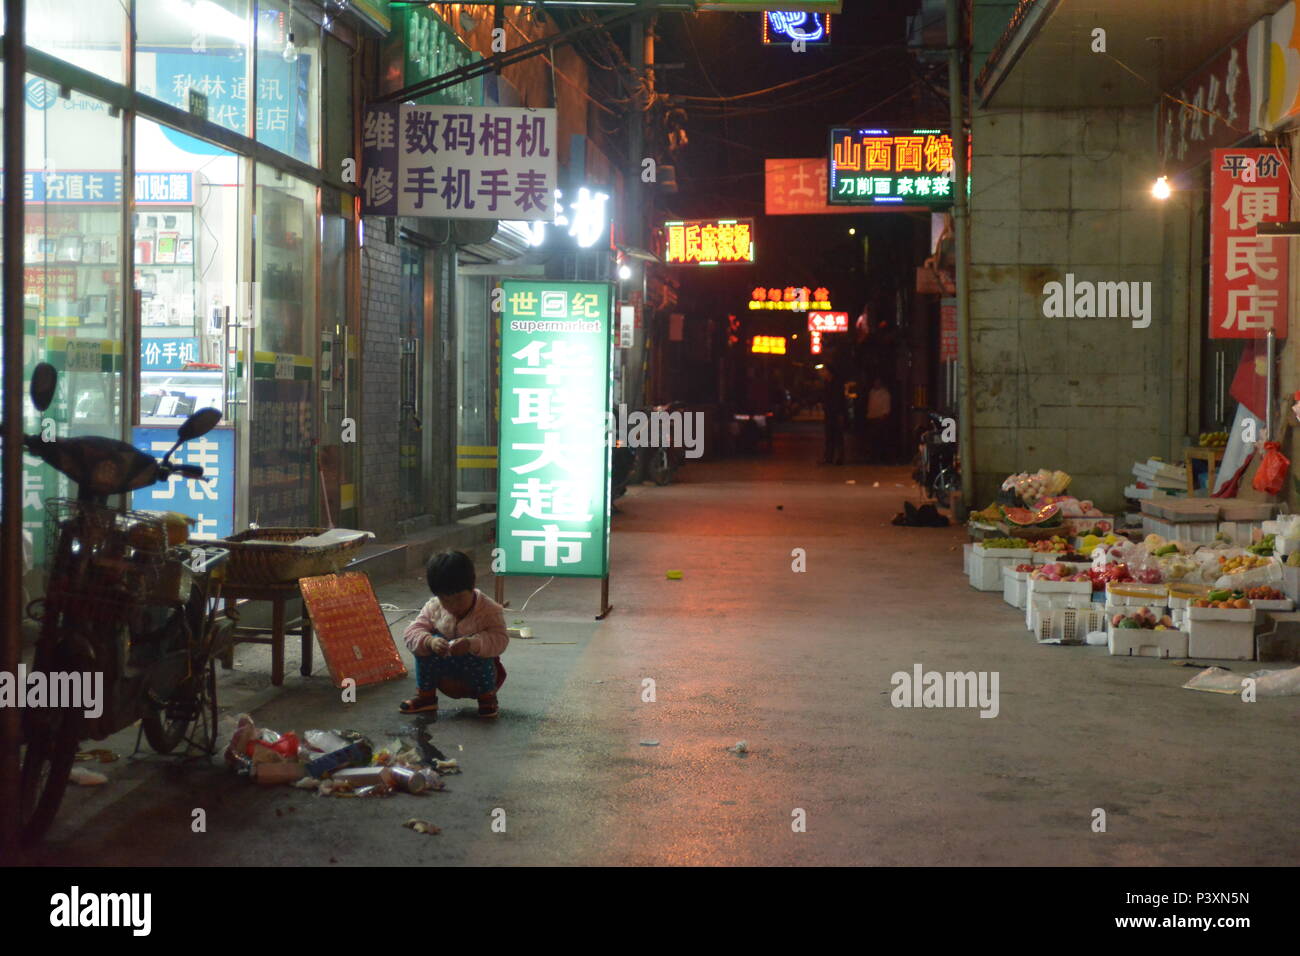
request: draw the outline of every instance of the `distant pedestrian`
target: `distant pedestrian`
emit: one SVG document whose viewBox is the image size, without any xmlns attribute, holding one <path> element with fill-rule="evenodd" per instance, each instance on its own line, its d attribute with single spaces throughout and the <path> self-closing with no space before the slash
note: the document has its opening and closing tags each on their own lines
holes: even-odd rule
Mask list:
<svg viewBox="0 0 1300 956">
<path fill-rule="evenodd" d="M 824 415 L 824 430 L 825 434 L 823 464 L 843 465 L 845 452 L 844 436 L 847 413 L 847 403 L 844 390 L 844 381 L 838 372 L 830 366 L 825 366 L 820 370 L 822 381 L 822 403 Z"/>
<path fill-rule="evenodd" d="M 892 410 L 892 397 L 882 378 L 876 377 L 867 398 L 868 453 L 875 463 L 889 463 L 892 458 L 892 444 L 889 433 L 889 423 Z"/>
<path fill-rule="evenodd" d="M 418 695 L 401 703 L 399 710 L 404 714 L 425 713 L 436 715 L 439 689 L 450 698 L 476 698 L 480 717 L 496 717 L 498 713 L 497 691 L 506 677 L 499 657 L 510 642 L 502 607 L 475 587 L 476 573 L 472 560 L 461 551 L 446 551 L 430 559 L 425 578 L 434 597 L 426 603 L 416 620 L 404 631 L 404 641 L 415 657 Z"/>
</svg>

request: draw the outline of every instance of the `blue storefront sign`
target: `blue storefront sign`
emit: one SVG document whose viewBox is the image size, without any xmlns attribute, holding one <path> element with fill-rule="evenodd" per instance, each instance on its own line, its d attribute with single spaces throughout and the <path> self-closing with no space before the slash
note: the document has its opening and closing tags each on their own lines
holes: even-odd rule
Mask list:
<svg viewBox="0 0 1300 956">
<path fill-rule="evenodd" d="M 304 49 L 293 62 L 287 62 L 278 54 L 261 53 L 257 57 L 257 87 L 254 96 L 249 93 L 244 55 L 224 56 L 218 51 L 197 54 L 158 49 L 146 51 L 155 53 L 155 88 L 152 94 L 158 99 L 188 111 L 190 90 L 195 90 L 208 98 L 208 120 L 245 136 L 250 109 L 254 120 L 255 138 L 271 148 L 306 162 L 311 161 L 308 127 L 308 93 L 313 57 Z M 194 139 L 165 128 L 163 132 L 187 150 L 193 150 Z"/>
<path fill-rule="evenodd" d="M 147 338 L 141 342 L 141 369 L 145 371 L 162 371 L 181 370 L 186 364 L 198 361 L 198 339 L 193 336 L 180 338 Z"/>
<path fill-rule="evenodd" d="M 104 170 L 69 170 L 56 172 L 29 170 L 24 173 L 24 201 L 31 203 L 48 202 L 62 204 L 116 204 L 122 200 L 122 175 L 120 171 Z M 188 171 L 144 171 L 134 174 L 136 204 L 190 204 L 194 202 L 193 173 Z M 3 199 L 3 180 L 0 178 L 0 199 Z"/>
<path fill-rule="evenodd" d="M 172 457 L 172 462 L 199 465 L 204 469 L 204 480 L 185 479 L 175 474 L 167 484 L 155 485 L 132 493 L 132 507 L 139 510 L 173 511 L 193 517 L 197 523 L 191 534 L 193 539 L 209 539 L 228 536 L 234 532 L 236 466 L 234 428 L 216 428 L 205 435 L 183 444 Z M 133 430 L 133 445 L 160 459 L 176 440 L 176 428 L 169 426 L 136 426 Z"/>
</svg>

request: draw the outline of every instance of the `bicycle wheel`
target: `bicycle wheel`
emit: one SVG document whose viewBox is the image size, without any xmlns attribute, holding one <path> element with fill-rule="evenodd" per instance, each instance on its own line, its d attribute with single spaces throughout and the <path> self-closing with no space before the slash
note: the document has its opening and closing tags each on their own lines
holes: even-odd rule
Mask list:
<svg viewBox="0 0 1300 956">
<path fill-rule="evenodd" d="M 63 799 L 80 740 L 81 714 L 77 711 L 59 709 L 36 712 L 25 729 L 27 741 L 21 760 L 20 781 L 20 841 L 24 847 L 33 845 L 43 837 L 50 827 Z"/>
<path fill-rule="evenodd" d="M 655 449 L 651 467 L 653 480 L 657 486 L 666 486 L 672 482 L 672 470 L 669 462 L 667 449 Z"/>
</svg>

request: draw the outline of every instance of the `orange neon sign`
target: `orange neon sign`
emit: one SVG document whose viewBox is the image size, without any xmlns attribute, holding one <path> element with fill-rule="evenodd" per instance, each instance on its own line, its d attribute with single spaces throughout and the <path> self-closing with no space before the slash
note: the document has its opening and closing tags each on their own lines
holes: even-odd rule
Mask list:
<svg viewBox="0 0 1300 956">
<path fill-rule="evenodd" d="M 664 225 L 665 245 L 665 262 L 671 264 L 713 265 L 754 262 L 754 223 L 752 219 L 669 221 Z"/>
</svg>

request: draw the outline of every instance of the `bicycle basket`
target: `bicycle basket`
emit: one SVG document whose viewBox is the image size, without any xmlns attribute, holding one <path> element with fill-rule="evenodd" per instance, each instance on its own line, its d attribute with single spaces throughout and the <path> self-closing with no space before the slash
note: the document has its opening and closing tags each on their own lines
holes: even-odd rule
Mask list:
<svg viewBox="0 0 1300 956">
<path fill-rule="evenodd" d="M 166 527 L 159 516 L 143 512 L 120 510 L 69 499 L 49 499 L 46 506 L 46 536 L 49 570 L 46 591 L 46 604 L 64 611 L 75 609 L 78 614 L 102 615 L 107 619 L 120 619 L 128 609 L 148 602 L 147 597 L 156 590 L 166 559 Z"/>
</svg>

